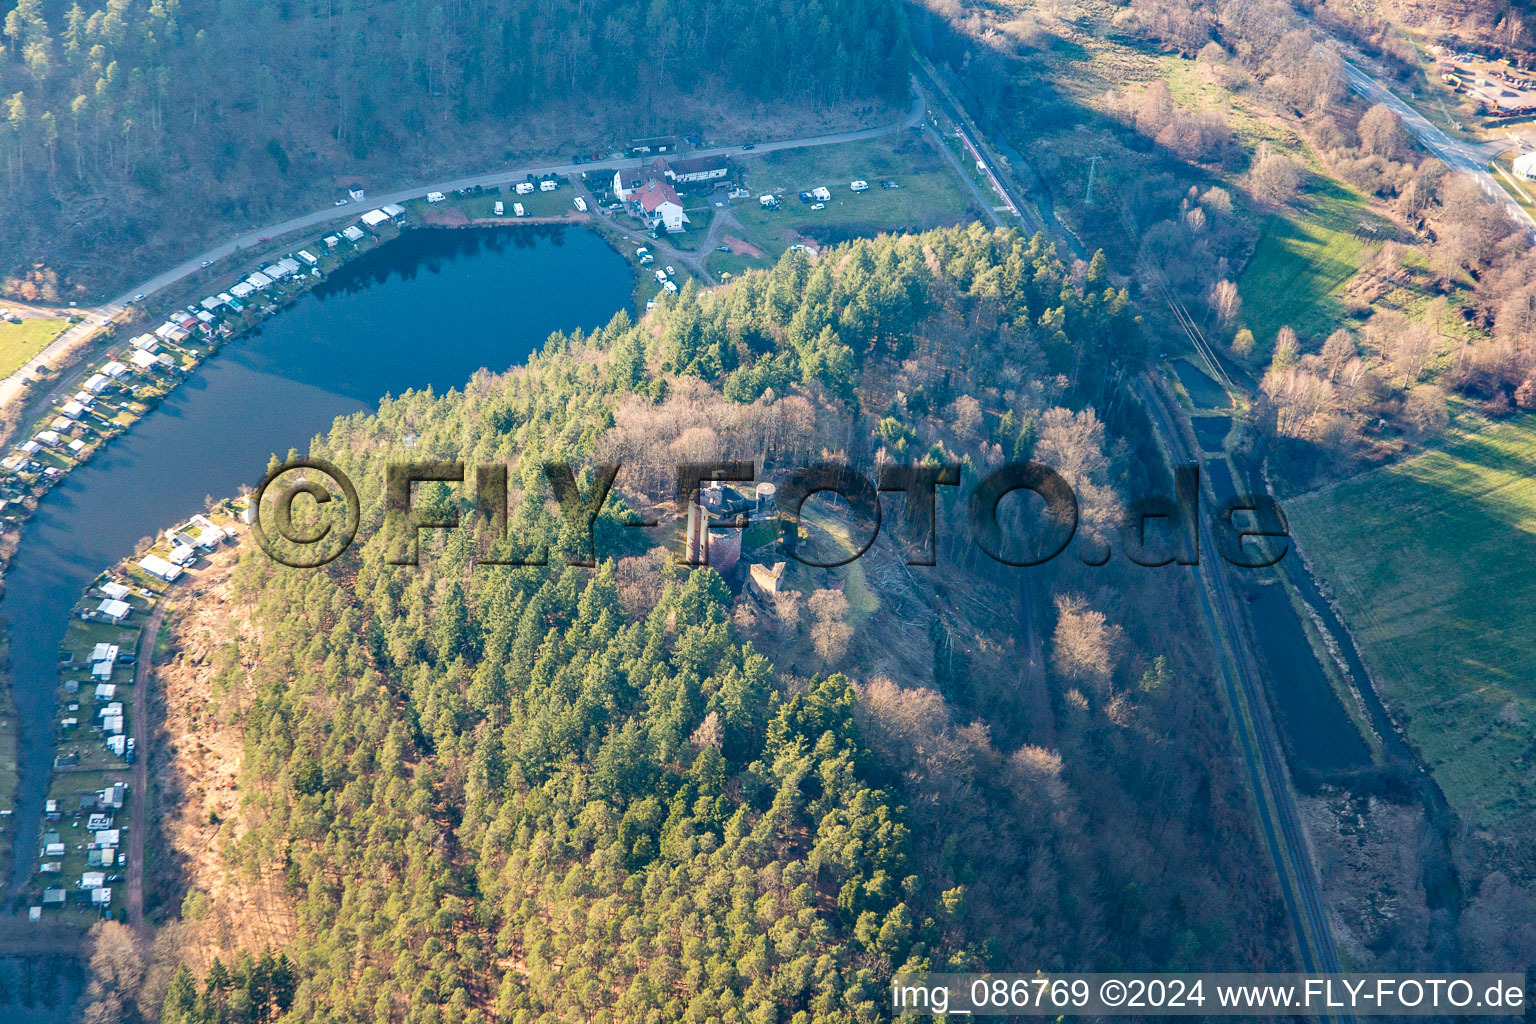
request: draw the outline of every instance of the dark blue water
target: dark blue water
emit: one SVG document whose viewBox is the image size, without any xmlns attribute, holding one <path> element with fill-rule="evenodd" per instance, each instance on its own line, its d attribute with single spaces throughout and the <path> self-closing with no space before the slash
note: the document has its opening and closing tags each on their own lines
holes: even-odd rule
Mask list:
<svg viewBox="0 0 1536 1024">
<path fill-rule="evenodd" d="M 1223 416 L 1205 417 L 1195 416 L 1191 421 L 1193 429 L 1202 451 L 1220 453 L 1224 441 L 1232 426 L 1232 419 Z"/>
<path fill-rule="evenodd" d="M 1317 658 L 1282 584 L 1253 587 L 1250 615 L 1271 681 L 1281 732 L 1293 758 L 1302 765 L 1320 772 L 1357 770 L 1371 766 L 1371 753 L 1355 724 L 1345 710 Z"/>
<path fill-rule="evenodd" d="M 1193 404 L 1198 408 L 1229 408 L 1231 404 L 1231 397 L 1224 388 L 1209 376 L 1186 359 L 1181 357 L 1173 361 L 1173 367 L 1181 383 Z"/>
<path fill-rule="evenodd" d="M 249 336 L 236 341 L 198 370 L 156 410 L 72 475 L 43 500 L 10 567 L 0 611 L 9 626 L 13 690 L 21 732 L 14 885 L 22 885 L 35 866 L 39 823 L 53 758 L 58 650 L 72 606 L 95 575 L 132 552 L 136 542 L 203 508 L 205 495 L 226 496 L 262 478 L 270 454 L 304 448 L 337 417 L 370 407 L 385 394 L 460 386 L 480 367 L 501 370 L 522 363 L 553 331 L 603 325 L 630 301 L 632 278 L 627 263 L 595 234 L 579 230 L 522 227 L 490 230 L 414 230 L 348 265 Z M 0 914 L 0 929 L 26 926 L 24 919 Z"/>
</svg>

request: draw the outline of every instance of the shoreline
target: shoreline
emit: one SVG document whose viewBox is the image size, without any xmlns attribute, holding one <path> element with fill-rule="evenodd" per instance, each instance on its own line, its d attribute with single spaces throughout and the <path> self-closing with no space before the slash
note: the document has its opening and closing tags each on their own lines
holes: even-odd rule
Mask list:
<svg viewBox="0 0 1536 1024">
<path fill-rule="evenodd" d="M 589 229 L 615 251 L 612 240 L 585 217 L 522 218 L 515 221 L 453 225 L 422 223 L 413 210 L 410 222 L 381 225 L 370 242 L 366 235 L 347 251 L 313 269 L 324 271 L 321 276 L 302 275 L 283 282 L 271 291 L 252 296 L 252 305 L 178 343 L 157 339 L 176 364 L 172 370 L 156 365 L 151 372 L 127 377 L 126 399 L 110 418 L 88 416 L 77 440 L 89 440 L 76 452 L 43 448 L 32 453 L 37 462 L 22 475 L 8 469 L 4 478 L 20 492 L 4 506 L 5 535 L 0 540 L 0 594 L 11 559 L 25 541 L 26 526 L 54 486 L 151 413 L 206 361 L 221 352 L 225 345 L 246 338 L 337 271 L 411 231 L 430 227 L 529 228 L 546 231 L 567 226 Z M 59 412 L 53 402 L 62 401 L 98 368 L 98 364 L 128 346 L 120 332 L 124 327 L 131 331 L 147 326 L 146 318 L 136 317 L 127 324 L 117 324 L 102 354 L 61 376 L 48 404 L 25 420 L 35 432 Z M 0 808 L 16 812 L 21 777 L 20 750 L 22 733 L 47 726 L 42 721 L 22 724 L 17 713 L 0 716 L 0 747 L 14 747 L 18 752 L 15 769 L 4 777 Z M 10 861 L 4 886 L 14 898 L 24 883 L 10 884 L 27 852 L 13 849 L 24 830 L 16 828 L 17 817 L 9 813 L 0 819 L 0 840 L 7 848 L 0 861 Z M 6 706 L 14 708 L 14 681 L 9 665 L 5 665 Z M 49 769 L 50 788 L 57 784 L 57 765 Z M 87 594 L 104 579 L 100 574 L 83 592 Z M 237 278 L 224 277 L 223 284 L 229 288 Z M 0 618 L 9 640 L 10 622 Z M 186 291 L 175 298 L 186 299 L 192 294 Z M 297 240 L 296 248 L 310 243 Z"/>
</svg>

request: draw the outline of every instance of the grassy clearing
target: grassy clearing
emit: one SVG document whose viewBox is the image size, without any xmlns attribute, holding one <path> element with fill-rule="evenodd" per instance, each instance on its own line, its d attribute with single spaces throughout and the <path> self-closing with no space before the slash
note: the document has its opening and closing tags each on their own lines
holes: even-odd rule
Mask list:
<svg viewBox="0 0 1536 1024">
<path fill-rule="evenodd" d="M 1536 460 L 1536 415 L 1489 426 L 1465 417 L 1439 449 L 1288 502 L 1287 514 L 1308 555 L 1332 588 L 1361 642 L 1373 674 L 1452 803 L 1458 809 L 1474 808 L 1484 824 L 1529 818 L 1536 801 L 1536 747 L 1531 738 L 1536 719 L 1536 630 L 1531 629 L 1531 608 L 1536 607 L 1536 580 L 1527 569 L 1536 557 L 1536 484 L 1528 470 Z"/>
<path fill-rule="evenodd" d="M 725 274 L 729 274 L 733 277 L 738 276 L 750 269 L 765 265 L 770 261 L 766 259 L 731 253 L 721 253 L 715 252 L 706 257 L 705 265 L 709 272 L 717 278 L 721 278 Z"/>
<path fill-rule="evenodd" d="M 1266 218 L 1254 255 L 1238 282 L 1244 302 L 1243 322 L 1254 334 L 1259 352 L 1267 351 L 1280 327 L 1288 325 L 1304 336 L 1321 337 L 1331 332 L 1345 316 L 1343 293 L 1348 280 L 1361 268 L 1374 242 L 1396 236 L 1394 225 L 1371 210 L 1363 197 L 1334 179 L 1312 175 L 1295 211 Z"/>
<path fill-rule="evenodd" d="M 34 318 L 23 320 L 19 325 L 0 320 L 0 376 L 7 376 L 15 371 L 44 348 L 64 331 L 68 324 L 66 319 L 52 319 Z"/>
<path fill-rule="evenodd" d="M 735 265 L 721 261 L 721 266 L 735 273 L 747 266 L 771 264 L 799 234 L 826 243 L 888 231 L 919 230 L 958 222 L 966 218 L 970 205 L 941 157 L 926 139 L 910 132 L 897 137 L 833 146 L 771 152 L 759 158 L 741 160 L 743 182 L 752 197 L 731 202 L 731 214 L 742 224 L 742 231 L 729 232 L 762 249 L 765 258 Z M 824 185 L 832 194 L 821 211 L 798 201 L 797 193 Z M 777 212 L 761 208 L 756 197 L 771 192 L 781 195 L 784 204 Z M 860 194 L 850 191 L 849 182 L 860 179 L 870 182 L 870 189 Z M 879 186 L 882 179 L 895 180 L 901 187 L 887 191 Z"/>
<path fill-rule="evenodd" d="M 501 219 L 511 223 L 516 222 L 514 203 L 522 203 L 527 217 L 561 217 L 575 212 L 573 201 L 577 193 L 565 183 L 561 188 L 546 192 L 537 190 L 525 195 L 519 195 L 509 188 L 505 193 L 488 192 L 477 196 L 473 195 L 462 198 L 455 196 L 440 204 L 428 204 L 422 201 L 412 204 L 412 208 L 419 216 L 431 212 L 441 214 L 451 209 L 461 210 L 470 219 L 497 219 L 494 210 L 495 203 L 499 201 L 505 206 Z"/>
</svg>

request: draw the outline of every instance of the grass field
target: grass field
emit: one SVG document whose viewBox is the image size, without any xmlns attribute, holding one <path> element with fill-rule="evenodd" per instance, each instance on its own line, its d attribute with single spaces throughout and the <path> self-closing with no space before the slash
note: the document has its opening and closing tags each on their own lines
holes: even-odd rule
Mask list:
<svg viewBox="0 0 1536 1024">
<path fill-rule="evenodd" d="M 1536 483 L 1529 470 L 1536 461 L 1536 415 L 1485 427 L 1461 418 L 1441 448 L 1288 502 L 1285 509 L 1303 550 L 1332 588 L 1363 648 L 1368 667 L 1456 809 L 1474 808 L 1481 823 L 1529 822 L 1536 805 L 1536 620 L 1536 576 L 1529 571 L 1536 558 Z"/>
<path fill-rule="evenodd" d="M 925 138 L 907 132 L 895 137 L 841 145 L 778 151 L 740 161 L 744 186 L 752 193 L 749 199 L 732 201 L 731 212 L 743 227 L 735 234 L 762 250 L 765 258 L 747 263 L 721 255 L 718 267 L 737 273 L 747 265 L 766 265 L 777 260 L 798 233 L 825 243 L 905 229 L 924 229 L 965 220 L 969 202 L 942 158 Z M 821 211 L 798 201 L 797 194 L 824 185 L 832 195 Z M 770 191 L 780 195 L 784 205 L 777 211 L 762 209 L 756 198 Z M 870 182 L 868 192 L 850 192 L 849 182 L 860 179 Z M 901 187 L 887 191 L 879 186 L 882 179 L 894 180 Z M 710 269 L 718 269 L 712 257 Z"/>
<path fill-rule="evenodd" d="M 1322 337 L 1331 332 L 1344 316 L 1343 291 L 1347 281 L 1360 269 L 1372 241 L 1395 236 L 1392 224 L 1370 210 L 1361 196 L 1333 179 L 1311 174 L 1296 211 L 1267 217 L 1254 254 L 1239 280 L 1244 325 L 1254 332 L 1257 353 L 1267 353 L 1279 328 L 1289 325 L 1304 337 Z"/>
<path fill-rule="evenodd" d="M 0 376 L 6 376 L 14 372 L 56 338 L 69 325 L 65 319 L 24 319 L 20 324 L 0 321 Z"/>
</svg>

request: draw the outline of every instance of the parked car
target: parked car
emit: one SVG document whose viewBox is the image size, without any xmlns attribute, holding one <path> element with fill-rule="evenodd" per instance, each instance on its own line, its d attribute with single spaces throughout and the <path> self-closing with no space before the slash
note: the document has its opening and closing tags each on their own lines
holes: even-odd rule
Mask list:
<svg viewBox="0 0 1536 1024">
<path fill-rule="evenodd" d="M 134 296 L 132 302 L 141 302 L 145 300 L 146 296 L 144 293 L 139 293 Z"/>
<path fill-rule="evenodd" d="M 728 245 L 716 245 L 716 252 L 729 253 L 732 251 Z"/>
<path fill-rule="evenodd" d="M 747 143 L 742 146 L 743 151 L 750 151 L 755 149 L 755 143 Z"/>
<path fill-rule="evenodd" d="M 204 260 L 199 263 L 202 268 L 206 268 L 212 265 L 212 260 Z"/>
<path fill-rule="evenodd" d="M 802 191 L 797 194 L 801 203 L 810 203 L 813 198 L 810 192 L 806 191 Z"/>
<path fill-rule="evenodd" d="M 825 203 L 821 202 L 813 203 L 810 209 L 815 210 L 821 210 L 825 208 Z"/>
<path fill-rule="evenodd" d="M 345 198 L 341 198 L 334 201 L 333 205 L 337 207 L 348 205 L 349 200 Z"/>
<path fill-rule="evenodd" d="M 675 275 L 676 272 L 672 265 L 667 265 L 665 268 L 666 274 L 670 276 Z"/>
</svg>

